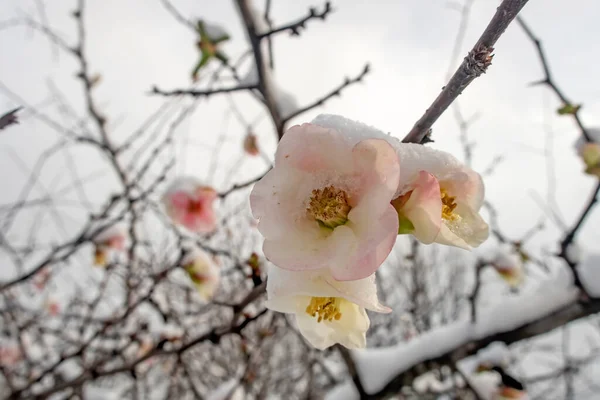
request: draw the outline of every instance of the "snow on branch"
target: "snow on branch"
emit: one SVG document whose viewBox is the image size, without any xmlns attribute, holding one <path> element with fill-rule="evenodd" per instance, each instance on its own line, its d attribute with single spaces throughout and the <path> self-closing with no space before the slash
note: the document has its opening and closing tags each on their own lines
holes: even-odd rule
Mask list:
<svg viewBox="0 0 600 400">
<path fill-rule="evenodd" d="M 565 280 L 556 277 L 541 283 L 537 290 L 503 300 L 493 305 L 479 308 L 479 319 L 473 323 L 468 320 L 458 321 L 427 332 L 407 343 L 401 343 L 395 346 L 352 351 L 353 360 L 362 387 L 369 398 L 378 398 L 388 393 L 396 393 L 404 386 L 408 386 L 425 370 L 434 365 L 442 365 L 455 364 L 460 360 L 479 351 L 494 342 L 510 344 L 548 332 L 569 322 L 600 312 L 600 299 L 596 298 L 586 302 L 579 302 L 579 289 L 565 284 Z M 329 392 L 327 399 L 346 399 L 359 398 L 356 386 L 349 380 Z M 588 272 L 593 268 L 586 268 Z"/>
</svg>

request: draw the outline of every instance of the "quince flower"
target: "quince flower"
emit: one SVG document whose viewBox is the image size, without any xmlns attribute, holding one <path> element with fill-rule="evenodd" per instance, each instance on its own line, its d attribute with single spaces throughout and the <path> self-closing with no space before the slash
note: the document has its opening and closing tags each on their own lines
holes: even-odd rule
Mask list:
<svg viewBox="0 0 600 400">
<path fill-rule="evenodd" d="M 201 298 L 205 301 L 209 301 L 214 295 L 219 285 L 220 279 L 220 274 L 219 269 L 210 256 L 204 251 L 198 248 L 194 248 L 182 259 L 182 265 L 196 288 Z"/>
<path fill-rule="evenodd" d="M 169 188 L 162 198 L 164 204 L 168 215 L 174 222 L 183 226 L 191 231 L 201 233 L 211 233 L 216 227 L 216 218 L 213 207 L 213 202 L 217 197 L 217 193 L 213 188 L 201 185 L 198 181 L 193 178 L 187 177 L 176 180 Z"/>
<path fill-rule="evenodd" d="M 426 244 L 435 242 L 467 249 L 478 246 L 487 239 L 489 232 L 488 226 L 479 214 L 484 198 L 484 186 L 480 175 L 463 164 L 448 153 L 416 144 L 402 144 L 397 147 L 401 168 L 400 185 L 396 197 L 392 202 L 398 213 L 400 233 L 412 233 L 417 239 Z"/>
<path fill-rule="evenodd" d="M 275 311 L 295 314 L 299 329 L 303 336 L 317 349 L 324 349 L 338 343 L 348 348 L 364 348 L 366 344 L 366 332 L 371 324 L 364 308 L 378 312 L 387 313 L 392 310 L 380 304 L 378 300 L 374 274 L 366 278 L 352 281 L 337 281 L 327 269 L 316 271 L 288 271 L 271 265 L 268 272 L 267 291 L 268 296 L 267 307 Z"/>
<path fill-rule="evenodd" d="M 514 288 L 519 286 L 524 281 L 523 264 L 522 256 L 513 249 L 503 248 L 499 250 L 490 264 L 494 268 L 501 278 L 507 282 L 510 287 Z"/>
<path fill-rule="evenodd" d="M 13 365 L 17 363 L 23 359 L 23 355 L 19 347 L 15 344 L 16 345 L 0 345 L 0 365 L 7 367 Z"/>
<path fill-rule="evenodd" d="M 98 266 L 106 266 L 108 256 L 111 251 L 123 251 L 127 237 L 127 233 L 125 228 L 121 223 L 108 228 L 99 234 L 94 239 L 95 247 L 94 264 Z"/>
<path fill-rule="evenodd" d="M 329 269 L 334 279 L 342 281 L 362 279 L 373 274 L 389 254 L 396 240 L 398 228 L 398 218 L 390 202 L 398 187 L 399 167 L 398 159 L 393 148 L 386 140 L 369 138 L 362 140 L 343 129 L 330 129 L 314 124 L 305 124 L 292 127 L 283 136 L 276 152 L 274 166 L 254 187 L 249 199 L 253 214 L 259 220 L 258 229 L 265 239 L 262 251 L 270 261 L 281 268 L 294 271 Z"/>
</svg>

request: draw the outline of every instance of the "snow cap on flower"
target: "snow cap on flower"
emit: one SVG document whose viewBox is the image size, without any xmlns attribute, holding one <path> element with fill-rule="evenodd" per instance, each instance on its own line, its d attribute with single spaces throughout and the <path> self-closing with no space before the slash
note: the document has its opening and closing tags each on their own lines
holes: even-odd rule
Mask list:
<svg viewBox="0 0 600 400">
<path fill-rule="evenodd" d="M 263 249 L 265 256 L 276 265 L 285 269 L 297 271 L 327 268 L 336 280 L 353 280 L 365 278 L 374 273 L 391 251 L 396 239 L 398 228 L 398 221 L 395 210 L 390 204 L 398 185 L 399 165 L 394 149 L 386 140 L 369 138 L 365 133 L 362 138 L 351 127 L 344 125 L 323 127 L 316 124 L 304 124 L 292 127 L 284 135 L 277 149 L 274 166 L 254 187 L 250 199 L 253 215 L 259 220 L 258 229 L 265 238 Z"/>
<path fill-rule="evenodd" d="M 398 212 L 399 224 L 399 233 L 411 233 L 426 245 L 434 242 L 468 249 L 478 246 L 487 239 L 489 232 L 488 226 L 478 213 L 483 203 L 484 195 L 484 186 L 480 175 L 466 166 L 449 153 L 427 147 L 419 144 L 401 143 L 398 139 L 367 125 L 334 115 L 320 115 L 313 122 L 327 128 L 342 127 L 344 133 L 357 141 L 366 137 L 382 139 L 386 141 L 395 149 L 400 167 L 399 183 L 392 203 Z"/>
<path fill-rule="evenodd" d="M 167 190 L 162 199 L 166 209 L 167 214 L 175 223 L 183 226 L 193 232 L 202 233 L 211 233 L 216 227 L 216 217 L 214 212 L 213 203 L 217 197 L 217 193 L 213 188 L 202 185 L 197 179 L 190 177 L 184 177 L 176 180 Z"/>
<path fill-rule="evenodd" d="M 411 222 L 405 224 L 406 231 L 401 233 L 412 233 L 421 241 L 426 244 L 434 242 L 468 249 L 478 246 L 486 240 L 489 234 L 489 227 L 479 214 L 484 198 L 484 185 L 480 175 L 463 164 L 450 154 L 421 145 L 407 143 L 398 146 L 397 151 L 401 166 L 400 175 L 400 185 L 393 203 L 399 215 L 400 220 L 404 219 Z"/>
<path fill-rule="evenodd" d="M 349 281 L 336 281 L 327 269 L 312 271 L 288 271 L 271 265 L 268 272 L 267 291 L 268 296 L 267 307 L 275 311 L 294 314 L 300 331 L 305 338 L 315 347 L 319 349 L 324 349 L 338 343 L 349 348 L 364 348 L 366 344 L 366 332 L 371 324 L 364 309 L 386 313 L 392 311 L 379 303 L 374 275 L 359 280 Z"/>
<path fill-rule="evenodd" d="M 518 287 L 523 281 L 524 277 L 523 264 L 523 260 L 520 254 L 511 246 L 506 245 L 499 248 L 496 253 L 490 264 L 500 276 L 503 279 L 512 287 Z"/>
<path fill-rule="evenodd" d="M 220 273 L 219 269 L 209 254 L 199 248 L 195 247 L 188 252 L 184 257 L 182 261 L 182 265 L 196 288 L 201 298 L 205 301 L 209 301 L 214 295 L 220 283 Z"/>
<path fill-rule="evenodd" d="M 126 228 L 124 224 L 120 223 L 119 224 L 115 224 L 107 228 L 94 237 L 93 241 L 95 245 L 94 262 L 95 266 L 105 266 L 107 263 L 109 254 L 113 251 L 121 251 L 123 250 L 128 236 Z"/>
</svg>

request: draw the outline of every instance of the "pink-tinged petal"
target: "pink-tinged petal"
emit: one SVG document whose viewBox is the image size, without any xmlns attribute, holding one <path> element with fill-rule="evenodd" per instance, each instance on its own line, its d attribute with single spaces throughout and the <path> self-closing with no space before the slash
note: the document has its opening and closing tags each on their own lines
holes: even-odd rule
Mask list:
<svg viewBox="0 0 600 400">
<path fill-rule="evenodd" d="M 179 210 L 184 210 L 189 207 L 190 199 L 190 195 L 183 191 L 178 191 L 169 195 L 168 196 L 168 200 L 171 206 Z"/>
<path fill-rule="evenodd" d="M 346 263 L 330 264 L 331 271 L 335 279 L 341 281 L 351 281 L 365 278 L 373 274 L 385 260 L 391 251 L 397 238 L 398 226 L 398 218 L 395 210 L 388 202 L 387 209 L 380 216 L 377 220 L 369 223 L 352 225 L 352 229 L 357 237 L 357 242 L 359 246 L 354 252 L 350 253 L 349 249 L 341 247 L 342 251 L 345 250 L 350 257 Z"/>
<path fill-rule="evenodd" d="M 124 249 L 125 241 L 125 237 L 120 235 L 119 236 L 115 236 L 109 239 L 108 244 L 109 247 L 115 250 L 122 250 Z"/>
<path fill-rule="evenodd" d="M 264 254 L 272 263 L 286 269 L 294 271 L 326 268 L 333 265 L 346 263 L 349 257 L 357 251 L 356 238 L 352 230 L 345 226 L 338 227 L 331 232 L 318 226 L 316 222 L 304 221 L 302 225 L 312 225 L 301 229 L 293 230 L 282 240 L 265 240 L 263 247 Z"/>
<path fill-rule="evenodd" d="M 195 192 L 195 197 L 199 200 L 206 206 L 211 206 L 213 202 L 218 196 L 217 192 L 211 187 L 206 186 L 202 186 L 198 188 L 197 188 Z"/>
<path fill-rule="evenodd" d="M 210 212 L 202 212 L 196 215 L 195 214 L 196 221 L 195 219 L 195 224 L 196 228 L 194 230 L 195 232 L 204 233 L 208 233 L 213 232 L 216 228 L 217 222 L 215 214 L 210 209 Z"/>
<path fill-rule="evenodd" d="M 250 196 L 250 204 L 253 216 L 259 219 L 258 230 L 267 240 L 289 236 L 290 230 L 294 230 L 297 223 L 302 223 L 306 216 L 306 201 L 314 188 L 313 179 L 290 169 L 282 171 L 271 169 L 260 181 L 255 184 Z"/>
<path fill-rule="evenodd" d="M 291 127 L 283 136 L 278 146 L 275 157 L 275 168 L 281 167 L 298 169 L 307 172 L 330 170 L 337 171 L 341 174 L 350 169 L 352 159 L 349 152 L 351 145 L 342 134 L 337 131 L 306 123 Z"/>
<path fill-rule="evenodd" d="M 380 139 L 369 139 L 358 142 L 355 146 L 352 151 L 355 169 L 355 174 L 357 174 L 365 180 L 364 192 L 369 192 L 374 185 L 381 193 L 379 195 L 382 197 L 381 202 L 388 203 L 396 191 L 399 183 L 400 169 L 398 158 L 394 149 L 387 141 Z"/>
<path fill-rule="evenodd" d="M 429 244 L 434 242 L 440 231 L 442 222 L 442 204 L 440 194 L 440 187 L 436 178 L 432 175 L 424 171 L 420 171 L 416 180 L 413 185 L 414 188 L 408 199 L 398 212 L 410 220 L 414 227 L 414 236 L 420 241 L 425 244 Z"/>
</svg>

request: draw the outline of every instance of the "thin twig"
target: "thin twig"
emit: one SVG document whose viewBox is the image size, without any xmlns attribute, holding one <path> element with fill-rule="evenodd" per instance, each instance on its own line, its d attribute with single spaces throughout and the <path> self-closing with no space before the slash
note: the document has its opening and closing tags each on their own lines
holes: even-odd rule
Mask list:
<svg viewBox="0 0 600 400">
<path fill-rule="evenodd" d="M 536 37 L 530 28 L 521 17 L 517 17 L 517 21 L 524 31 L 529 39 L 533 42 L 537 50 L 538 55 L 544 71 L 544 78 L 540 81 L 535 83 L 541 84 L 545 84 L 550 87 L 553 91 L 565 105 L 571 105 L 572 103 L 558 86 L 553 78 L 541 41 L 538 37 Z M 579 110 L 577 107 L 572 114 L 573 117 L 583 136 L 587 142 L 592 142 L 591 138 L 586 128 L 585 128 L 578 114 Z"/>
<path fill-rule="evenodd" d="M 14 124 L 18 124 L 19 122 L 16 113 L 22 109 L 24 107 L 18 107 L 14 109 L 5 113 L 5 114 L 0 117 L 0 130 L 2 130 L 7 127 Z"/>
<path fill-rule="evenodd" d="M 212 95 L 224 93 L 229 93 L 257 89 L 259 86 L 252 84 L 254 85 L 240 85 L 232 87 L 226 88 L 211 89 L 205 90 L 195 90 L 191 89 L 187 90 L 183 89 L 179 89 L 168 91 L 162 90 L 155 86 L 152 89 L 150 93 L 159 95 L 164 96 L 179 96 L 184 95 L 194 97 L 207 97 Z"/>
<path fill-rule="evenodd" d="M 448 83 L 424 114 L 417 122 L 403 140 L 403 142 L 421 143 L 428 133 L 431 127 L 449 106 L 475 78 L 486 72 L 491 63 L 493 56 L 494 45 L 528 0 L 504 0 L 498 8 L 496 13 L 479 39 Z"/>
<path fill-rule="evenodd" d="M 326 101 L 335 96 L 340 96 L 343 89 L 351 85 L 362 81 L 362 80 L 370 71 L 370 66 L 367 62 L 364 67 L 360 74 L 353 78 L 345 77 L 344 82 L 322 97 L 316 100 L 310 104 L 295 111 L 284 118 L 284 123 L 289 121 L 293 118 L 324 104 Z"/>
<path fill-rule="evenodd" d="M 324 9 L 319 13 L 315 8 L 310 8 L 308 15 L 302 18 L 297 21 L 287 24 L 277 28 L 273 28 L 266 32 L 259 34 L 259 39 L 265 38 L 281 32 L 289 31 L 292 35 L 299 36 L 301 29 L 305 29 L 305 23 L 313 19 L 320 19 L 324 21 L 329 13 L 330 14 L 333 10 L 329 1 L 327 1 L 324 6 Z"/>
</svg>

